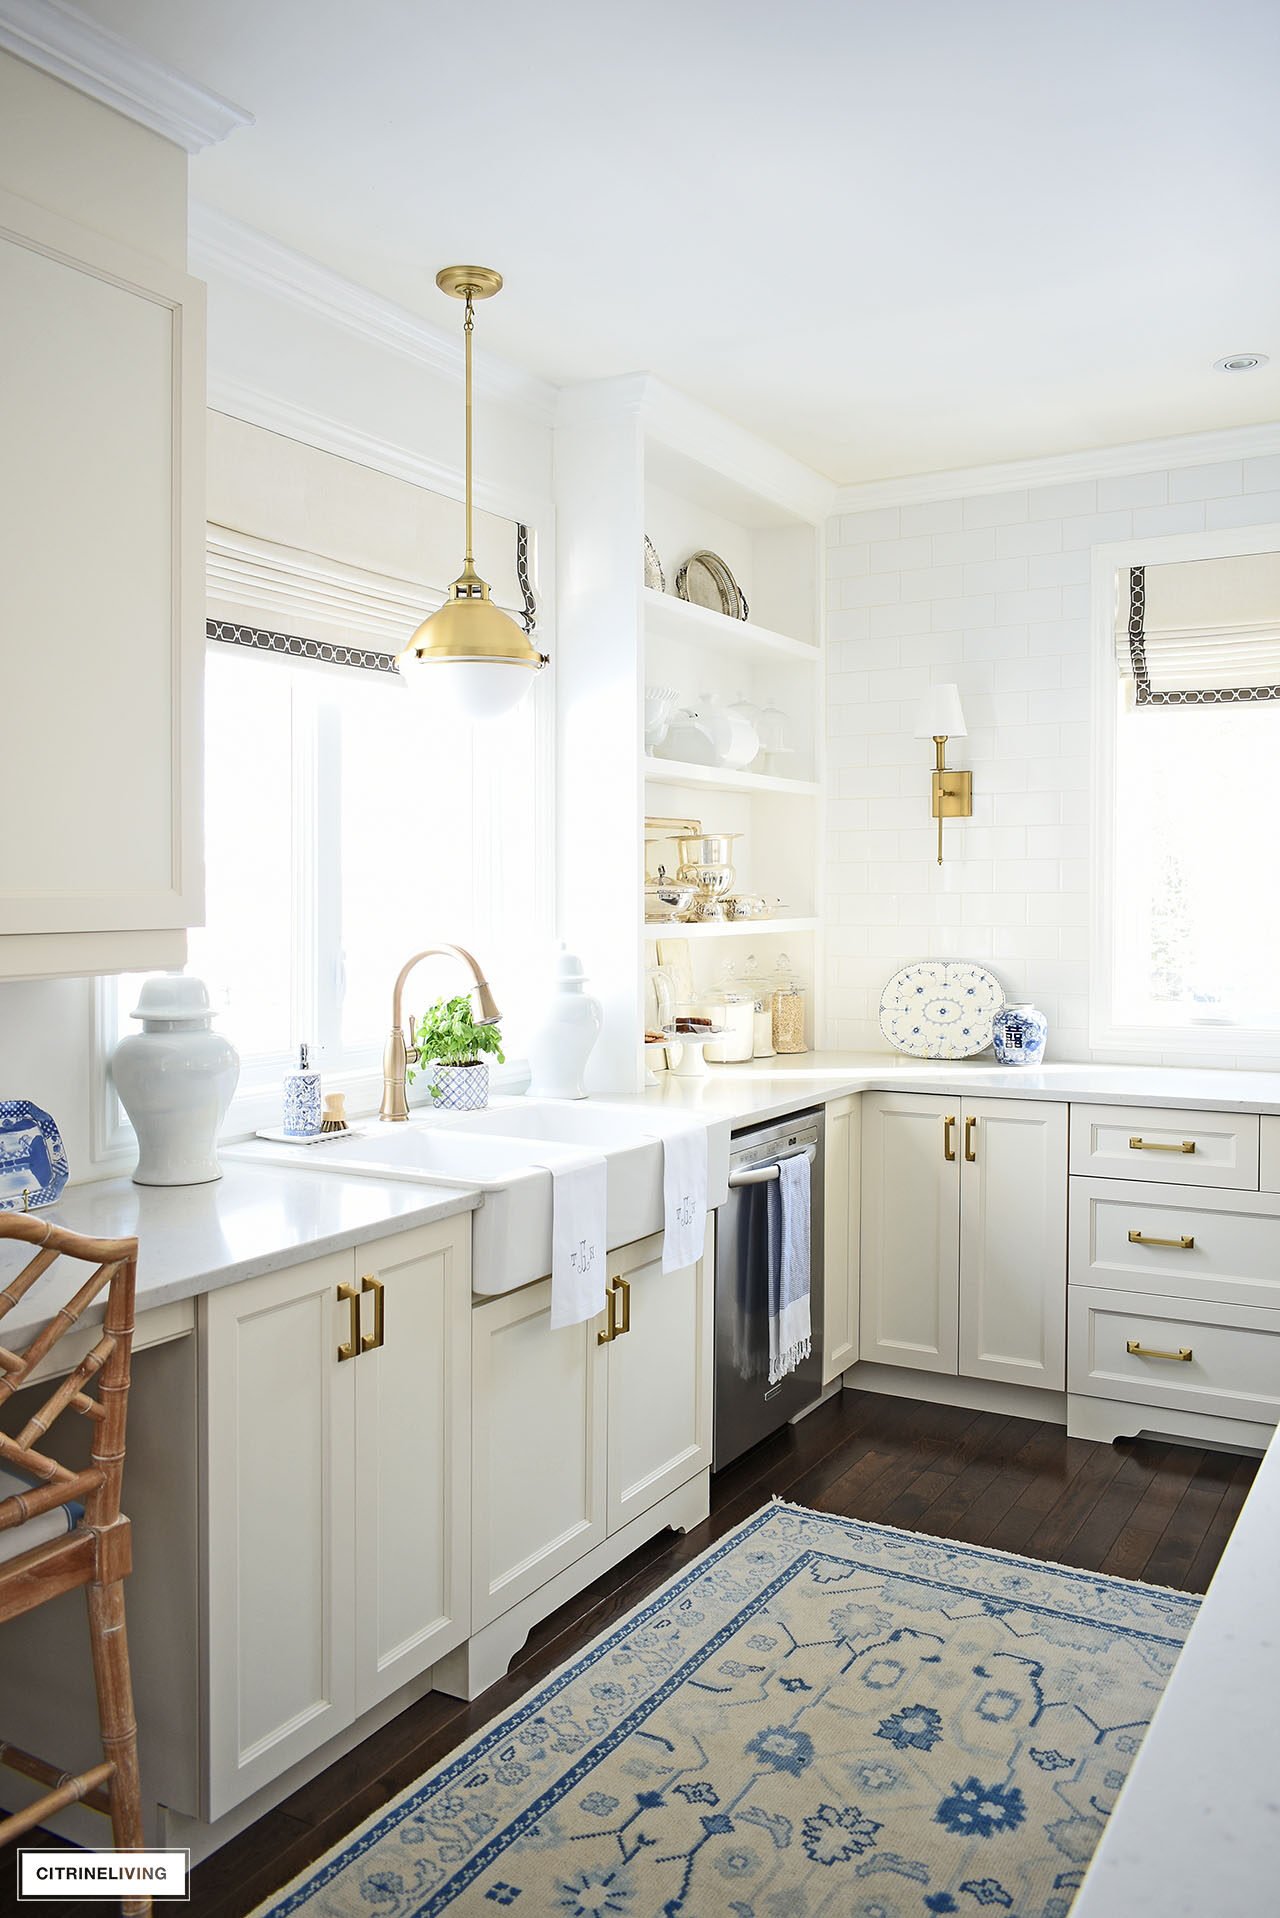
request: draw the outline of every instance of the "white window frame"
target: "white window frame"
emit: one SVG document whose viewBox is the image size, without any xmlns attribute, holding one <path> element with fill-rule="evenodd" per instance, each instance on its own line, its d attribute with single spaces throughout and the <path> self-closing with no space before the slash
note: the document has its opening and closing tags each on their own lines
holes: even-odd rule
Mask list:
<svg viewBox="0 0 1280 1918">
<path fill-rule="evenodd" d="M 1092 659 L 1091 682 L 1093 761 L 1091 812 L 1090 1050 L 1097 1053 L 1156 1054 L 1169 1058 L 1223 1059 L 1224 1064 L 1280 1056 L 1280 1028 L 1131 1024 L 1117 1019 L 1113 995 L 1117 723 L 1116 578 L 1132 568 L 1280 550 L 1280 523 L 1269 523 L 1215 532 L 1199 532 L 1097 546 L 1092 549 L 1091 606 Z"/>
<path fill-rule="evenodd" d="M 517 511 L 508 500 L 495 509 L 520 518 L 529 531 L 530 569 L 538 595 L 538 637 L 551 662 L 536 675 L 533 688 L 535 778 L 540 814 L 534 859 L 535 915 L 529 929 L 531 943 L 553 944 L 557 905 L 555 746 L 556 730 L 555 627 L 553 586 L 541 580 L 540 557 L 554 554 L 554 514 L 549 505 L 539 512 Z M 94 979 L 91 1006 L 91 1055 L 95 1062 L 96 1093 L 91 1102 L 91 1161 L 108 1172 L 127 1162 L 135 1150 L 135 1136 L 120 1103 L 109 1070 L 109 1060 L 122 1034 L 117 1017 L 118 989 L 114 975 Z M 236 1095 L 218 1135 L 225 1141 L 244 1139 L 279 1123 L 280 1090 L 275 1088 Z M 350 1114 L 361 1116 L 377 1112 L 383 1088 L 380 1067 L 324 1072 L 325 1090 L 346 1092 Z M 509 1057 L 505 1065 L 491 1067 L 491 1085 L 500 1092 L 520 1092 L 529 1083 L 528 1061 Z M 388 953 L 387 1011 L 396 974 L 409 954 Z M 409 1091 L 410 1105 L 427 1103 L 425 1083 Z M 450 928 L 441 926 L 432 936 L 442 942 L 450 940 Z M 282 1073 L 293 1060 L 281 1054 Z M 223 643 L 210 640 L 209 651 Z M 467 984 L 460 974 L 459 991 Z"/>
</svg>

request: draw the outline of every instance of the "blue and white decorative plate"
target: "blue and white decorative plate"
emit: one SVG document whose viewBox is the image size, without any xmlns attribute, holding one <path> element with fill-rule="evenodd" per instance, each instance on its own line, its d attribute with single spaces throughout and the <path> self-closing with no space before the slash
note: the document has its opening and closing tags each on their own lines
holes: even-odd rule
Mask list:
<svg viewBox="0 0 1280 1918">
<path fill-rule="evenodd" d="M 49 1114 L 26 1100 L 0 1100 L 0 1210 L 20 1211 L 50 1205 L 60 1197 L 68 1181 L 69 1171 L 65 1148 L 56 1124 Z M 23 1191 L 28 1195 L 24 1209 Z"/>
<path fill-rule="evenodd" d="M 1005 1004 L 1005 993 L 996 977 L 984 967 L 968 961 L 919 960 L 906 965 L 888 981 L 880 1000 L 880 1027 L 887 1040 L 901 1052 L 920 1058 L 953 1060 L 971 1057 L 991 1046 L 993 1017 Z"/>
</svg>

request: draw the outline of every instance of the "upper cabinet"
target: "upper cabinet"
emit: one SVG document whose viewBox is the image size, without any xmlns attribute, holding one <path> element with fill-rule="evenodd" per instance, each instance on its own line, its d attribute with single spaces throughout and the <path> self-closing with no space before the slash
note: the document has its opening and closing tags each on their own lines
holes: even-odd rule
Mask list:
<svg viewBox="0 0 1280 1918">
<path fill-rule="evenodd" d="M 169 263 L 15 196 L 0 191 L 0 362 L 7 369 L 4 430 L 0 437 L 0 585 L 7 825 L 0 848 L 0 979 L 180 964 L 185 956 L 185 929 L 202 918 L 200 710 L 203 655 L 204 288 Z"/>
</svg>

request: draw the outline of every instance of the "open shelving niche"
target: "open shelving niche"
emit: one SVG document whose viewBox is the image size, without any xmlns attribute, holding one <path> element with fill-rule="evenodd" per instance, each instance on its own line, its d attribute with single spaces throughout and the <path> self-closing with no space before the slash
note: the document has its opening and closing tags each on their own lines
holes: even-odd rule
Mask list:
<svg viewBox="0 0 1280 1918">
<path fill-rule="evenodd" d="M 656 941 L 686 938 L 696 993 L 714 988 L 727 965 L 771 975 L 784 953 L 809 993 L 809 1044 L 822 1044 L 822 903 L 825 694 L 824 531 L 834 489 L 800 463 L 656 381 L 640 376 L 568 389 L 561 396 L 557 451 L 559 649 L 565 662 L 559 731 L 562 915 L 566 937 L 584 952 L 607 1011 L 594 1089 L 621 1090 L 643 1083 L 642 1014 L 645 970 L 656 962 Z M 706 832 L 738 832 L 735 888 L 778 902 L 773 919 L 687 926 L 644 923 L 645 818 L 697 818 Z M 788 717 L 790 751 L 741 770 L 684 764 L 644 751 L 644 686 L 669 685 L 691 709 L 706 695 L 780 708 Z M 688 603 L 674 594 L 680 562 L 702 548 L 725 559 L 750 605 L 746 622 Z M 644 585 L 644 535 L 657 549 L 667 578 L 665 592 Z"/>
</svg>

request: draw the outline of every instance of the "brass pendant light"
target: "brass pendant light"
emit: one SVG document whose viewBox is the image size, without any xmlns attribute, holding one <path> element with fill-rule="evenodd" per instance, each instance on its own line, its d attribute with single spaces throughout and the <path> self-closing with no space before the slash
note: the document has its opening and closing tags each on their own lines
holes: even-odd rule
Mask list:
<svg viewBox="0 0 1280 1918">
<path fill-rule="evenodd" d="M 492 603 L 489 586 L 475 571 L 473 549 L 472 452 L 474 302 L 497 294 L 503 283 L 500 273 L 488 268 L 461 264 L 441 269 L 435 282 L 446 294 L 465 301 L 465 552 L 463 570 L 451 586 L 444 605 L 422 622 L 396 661 L 400 674 L 430 689 L 463 716 L 473 719 L 496 717 L 515 706 L 532 685 L 534 674 L 548 663 L 516 621 Z"/>
</svg>

